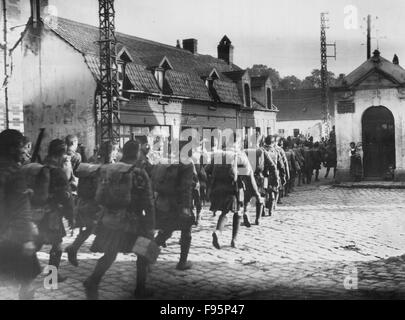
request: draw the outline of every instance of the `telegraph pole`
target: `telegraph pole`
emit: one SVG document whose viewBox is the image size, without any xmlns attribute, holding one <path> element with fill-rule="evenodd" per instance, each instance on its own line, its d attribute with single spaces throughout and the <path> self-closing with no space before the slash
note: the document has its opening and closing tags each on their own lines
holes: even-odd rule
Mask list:
<svg viewBox="0 0 405 320">
<path fill-rule="evenodd" d="M 321 82 L 322 96 L 321 100 L 322 106 L 322 116 L 323 122 L 325 126 L 326 135 L 330 133 L 330 125 L 329 102 L 328 94 L 329 90 L 328 75 L 327 63 L 327 59 L 331 57 L 336 59 L 336 43 L 332 44 L 328 44 L 326 38 L 326 29 L 328 29 L 327 22 L 329 21 L 327 17 L 327 13 L 323 12 L 321 14 L 321 38 L 320 36 L 321 44 Z M 334 47 L 334 56 L 328 55 L 327 50 L 328 46 Z"/>
<path fill-rule="evenodd" d="M 115 17 L 114 0 L 99 0 L 99 21 L 100 37 L 99 41 L 100 47 L 100 131 L 100 142 L 108 142 L 119 141 L 120 136 L 119 129 L 120 120 L 119 109 L 119 92 L 118 73 L 116 48 L 115 21 Z"/>
<path fill-rule="evenodd" d="M 368 61 L 371 57 L 371 15 L 368 15 L 367 18 L 367 59 Z"/>
<path fill-rule="evenodd" d="M 5 77 L 4 83 L 5 89 L 4 87 L 5 97 L 5 125 L 6 129 L 9 129 L 9 115 L 8 94 L 8 48 L 7 41 L 8 43 L 7 17 L 7 13 L 6 0 L 2 0 L 3 12 L 3 20 L 4 34 L 3 32 L 4 48 L 3 46 L 4 54 L 3 58 L 4 60 L 4 79 Z"/>
</svg>

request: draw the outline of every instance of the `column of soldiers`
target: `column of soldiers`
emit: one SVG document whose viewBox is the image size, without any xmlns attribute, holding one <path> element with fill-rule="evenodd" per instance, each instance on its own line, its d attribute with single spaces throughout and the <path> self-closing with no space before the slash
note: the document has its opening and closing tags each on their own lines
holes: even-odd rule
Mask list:
<svg viewBox="0 0 405 320">
<path fill-rule="evenodd" d="M 90 248 L 92 252 L 103 253 L 92 273 L 83 284 L 88 299 L 97 299 L 100 282 L 119 254 L 133 252 L 137 253 L 135 296 L 139 298 L 150 297 L 151 291 L 146 288 L 147 275 L 159 252 L 158 247 L 166 247 L 166 242 L 175 231 L 180 231 L 180 258 L 176 268 L 180 270 L 188 270 L 193 266 L 188 259 L 192 238 L 192 226 L 199 224 L 202 206 L 208 199 L 211 203 L 210 210 L 214 212 L 221 211 L 216 228 L 212 234 L 212 243 L 215 248 L 222 249 L 222 237 L 228 214 L 232 213 L 232 247 L 238 247 L 238 236 L 242 222 L 247 227 L 252 226 L 246 208 L 253 197 L 256 201 L 255 225 L 259 225 L 262 217 L 272 215 L 283 198 L 294 190 L 295 182 L 310 183 L 313 170 L 318 180 L 315 152 L 306 141 L 303 145 L 299 140 L 283 139 L 277 136 L 268 136 L 259 140 L 256 148 L 242 150 L 241 141 L 234 135 L 220 148 L 211 153 L 207 164 L 207 155 L 202 153 L 189 154 L 187 161 L 169 164 L 152 151 L 150 137 L 143 136 L 127 142 L 120 153 L 117 142 L 104 142 L 87 164 L 83 160 L 84 155 L 78 152 L 78 138 L 71 135 L 64 140 L 56 139 L 49 144 L 47 157 L 42 164 L 30 162 L 30 142 L 19 131 L 5 130 L 0 135 L 0 273 L 19 281 L 21 299 L 33 299 L 35 292 L 31 284 L 41 271 L 36 254 L 44 245 L 50 245 L 49 263 L 57 272 L 57 282 L 64 282 L 66 278 L 59 269 L 63 250 L 62 246 L 67 228 L 80 230 L 73 242 L 65 248 L 69 262 L 74 266 L 80 266 L 77 256 L 81 247 L 91 235 L 96 235 Z M 180 157 L 181 146 L 177 152 L 174 156 Z"/>
</svg>

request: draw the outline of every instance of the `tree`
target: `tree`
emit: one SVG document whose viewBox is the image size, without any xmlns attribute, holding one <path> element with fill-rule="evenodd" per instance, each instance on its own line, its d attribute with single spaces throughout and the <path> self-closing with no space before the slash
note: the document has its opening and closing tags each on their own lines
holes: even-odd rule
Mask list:
<svg viewBox="0 0 405 320">
<path fill-rule="evenodd" d="M 311 75 L 306 77 L 303 81 L 302 83 L 302 87 L 303 89 L 316 88 L 321 88 L 321 71 L 318 69 L 314 69 L 311 73 Z M 327 77 L 329 85 L 329 86 L 333 86 L 336 82 L 336 78 L 334 73 L 329 71 L 328 70 Z"/>
<path fill-rule="evenodd" d="M 274 89 L 277 89 L 279 85 L 281 79 L 280 75 L 278 71 L 265 65 L 261 64 L 256 64 L 251 67 L 247 69 L 250 75 L 253 76 L 269 76 L 272 83 Z"/>
<path fill-rule="evenodd" d="M 302 85 L 302 81 L 295 76 L 293 75 L 289 76 L 287 76 L 283 78 L 280 82 L 279 89 L 286 90 L 295 90 L 300 89 Z"/>
</svg>

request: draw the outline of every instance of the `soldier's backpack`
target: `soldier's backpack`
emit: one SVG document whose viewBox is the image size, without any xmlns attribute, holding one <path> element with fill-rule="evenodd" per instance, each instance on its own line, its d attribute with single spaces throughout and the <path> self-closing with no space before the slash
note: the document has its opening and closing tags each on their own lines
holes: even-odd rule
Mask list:
<svg viewBox="0 0 405 320">
<path fill-rule="evenodd" d="M 160 194 L 164 195 L 168 195 L 172 196 L 177 194 L 178 185 L 178 165 L 158 164 L 153 166 L 152 179 L 153 187 L 154 191 Z"/>
<path fill-rule="evenodd" d="M 85 200 L 94 200 L 96 195 L 97 185 L 97 181 L 99 170 L 101 166 L 96 164 L 81 163 L 78 167 L 76 171 L 76 175 L 79 179 L 78 186 L 78 198 Z"/>
<path fill-rule="evenodd" d="M 39 207 L 44 206 L 47 202 L 49 198 L 49 190 L 51 177 L 50 176 L 50 168 L 46 166 L 36 163 L 30 163 L 22 167 L 22 171 L 25 177 L 27 184 L 28 188 L 32 190 L 31 199 L 31 205 L 34 207 Z"/>
<path fill-rule="evenodd" d="M 131 195 L 133 184 L 133 165 L 122 163 L 116 163 L 114 164 L 108 164 L 100 166 L 97 182 L 97 186 L 95 199 L 98 204 L 113 209 L 122 209 L 127 207 L 131 202 Z"/>
<path fill-rule="evenodd" d="M 214 162 L 213 175 L 217 181 L 232 181 L 236 182 L 237 178 L 237 166 L 234 152 L 225 151 L 223 152 L 215 153 L 213 158 Z M 215 162 L 220 161 L 220 164 Z"/>
</svg>

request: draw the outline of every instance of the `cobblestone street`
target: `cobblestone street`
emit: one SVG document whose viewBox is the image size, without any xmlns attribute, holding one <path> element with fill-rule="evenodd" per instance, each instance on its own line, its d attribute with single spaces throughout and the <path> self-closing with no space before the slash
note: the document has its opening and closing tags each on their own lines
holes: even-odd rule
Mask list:
<svg viewBox="0 0 405 320">
<path fill-rule="evenodd" d="M 154 289 L 154 299 L 312 299 L 405 298 L 405 190 L 383 189 L 354 189 L 338 188 L 322 183 L 300 187 L 289 197 L 283 199 L 283 203 L 272 217 L 263 218 L 260 226 L 242 227 L 238 249 L 230 248 L 232 218 L 221 239 L 224 247 L 220 250 L 213 249 L 211 234 L 215 227 L 217 219 L 205 208 L 201 225 L 194 229 L 190 259 L 194 264 L 190 271 L 177 271 L 175 267 L 179 257 L 179 233 L 175 233 L 151 270 L 148 281 L 149 286 Z M 61 273 L 70 277 L 55 290 L 43 289 L 43 276 L 36 281 L 39 288 L 35 299 L 45 300 L 85 299 L 82 282 L 91 272 L 99 255 L 90 253 L 88 249 L 92 237 L 79 253 L 80 267 L 75 268 L 68 264 L 64 253 Z M 103 280 L 100 290 L 100 299 L 132 299 L 135 282 L 135 255 L 119 255 L 118 259 Z M 17 289 L 10 284 L 2 283 L 0 289 L 0 298 L 5 299 L 17 299 Z M 348 275 L 355 278 L 357 270 L 357 280 L 352 283 L 358 289 L 347 290 L 344 285 Z M 39 254 L 43 265 L 47 263 L 49 247 Z M 72 241 L 72 237 L 66 237 L 65 246 Z M 250 210 L 253 219 L 253 205 Z"/>
</svg>

